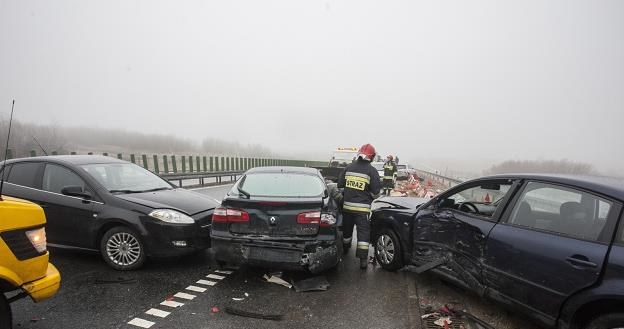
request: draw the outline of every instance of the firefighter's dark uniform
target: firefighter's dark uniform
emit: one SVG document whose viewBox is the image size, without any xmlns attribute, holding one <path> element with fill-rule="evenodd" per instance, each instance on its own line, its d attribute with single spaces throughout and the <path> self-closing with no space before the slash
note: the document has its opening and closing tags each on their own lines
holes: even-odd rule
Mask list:
<svg viewBox="0 0 624 329">
<path fill-rule="evenodd" d="M 380 193 L 381 186 L 379 175 L 376 169 L 367 160 L 360 159 L 348 165 L 339 177 L 337 187 L 344 188 L 343 209 L 343 242 L 347 248 L 351 244 L 354 224 L 357 228 L 357 244 L 356 257 L 363 259 L 367 259 L 370 240 L 370 227 L 369 218 L 372 200 Z"/>
<path fill-rule="evenodd" d="M 397 167 L 395 163 L 391 160 L 385 163 L 384 168 L 383 184 L 384 194 L 389 195 L 391 190 L 394 188 L 394 179 L 395 175 L 397 172 Z"/>
</svg>

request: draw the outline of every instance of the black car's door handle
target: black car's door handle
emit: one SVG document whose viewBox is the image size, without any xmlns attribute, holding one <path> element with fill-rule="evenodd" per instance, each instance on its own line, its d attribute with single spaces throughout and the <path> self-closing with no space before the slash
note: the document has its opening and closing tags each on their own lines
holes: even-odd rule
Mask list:
<svg viewBox="0 0 624 329">
<path fill-rule="evenodd" d="M 435 215 L 438 219 L 447 220 L 453 219 L 454 217 L 453 213 L 450 211 L 441 211 L 435 214 Z"/>
<path fill-rule="evenodd" d="M 583 267 L 596 268 L 597 264 L 593 262 L 590 261 L 587 257 L 580 255 L 574 255 L 567 258 L 565 260 L 573 266 Z"/>
</svg>

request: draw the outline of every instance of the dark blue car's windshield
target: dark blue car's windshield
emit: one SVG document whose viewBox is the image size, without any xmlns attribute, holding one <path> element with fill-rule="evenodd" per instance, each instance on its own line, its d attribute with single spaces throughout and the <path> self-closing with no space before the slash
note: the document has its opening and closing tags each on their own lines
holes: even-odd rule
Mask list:
<svg viewBox="0 0 624 329">
<path fill-rule="evenodd" d="M 137 165 L 129 163 L 106 163 L 104 164 L 90 164 L 81 166 L 85 171 L 111 192 L 126 193 L 153 191 L 173 188 L 170 184 L 161 178 L 149 171 Z"/>
<path fill-rule="evenodd" d="M 289 173 L 253 173 L 245 176 L 241 180 L 231 191 L 229 195 L 239 195 L 238 188 L 239 187 L 252 196 L 273 197 L 314 197 L 322 195 L 325 189 L 324 182 L 317 176 L 305 174 Z"/>
</svg>

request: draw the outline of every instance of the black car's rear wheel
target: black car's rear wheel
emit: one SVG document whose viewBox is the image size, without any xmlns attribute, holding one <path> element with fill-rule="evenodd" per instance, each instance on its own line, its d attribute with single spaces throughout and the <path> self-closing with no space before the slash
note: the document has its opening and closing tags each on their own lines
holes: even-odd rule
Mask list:
<svg viewBox="0 0 624 329">
<path fill-rule="evenodd" d="M 104 234 L 100 243 L 100 251 L 105 261 L 113 268 L 119 270 L 134 270 L 140 268 L 146 260 L 146 252 L 143 244 L 138 234 L 129 228 L 121 226 L 118 226 L 111 229 Z"/>
<path fill-rule="evenodd" d="M 624 329 L 624 313 L 608 313 L 610 314 L 605 314 L 598 317 L 591 321 L 585 329 Z"/>
<path fill-rule="evenodd" d="M 12 328 L 12 317 L 10 305 L 7 300 L 4 294 L 5 293 L 0 292 L 0 328 L 8 328 L 8 329 Z"/>
<path fill-rule="evenodd" d="M 393 271 L 400 269 L 404 266 L 401 252 L 402 252 L 400 243 L 398 238 L 394 231 L 388 228 L 383 228 L 375 237 L 374 243 L 375 249 L 375 257 L 378 263 L 386 270 Z"/>
</svg>

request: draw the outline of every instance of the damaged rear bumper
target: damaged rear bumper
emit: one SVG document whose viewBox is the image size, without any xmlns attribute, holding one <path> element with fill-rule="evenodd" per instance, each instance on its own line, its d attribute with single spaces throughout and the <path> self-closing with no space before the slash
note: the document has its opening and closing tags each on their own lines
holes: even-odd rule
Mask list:
<svg viewBox="0 0 624 329">
<path fill-rule="evenodd" d="M 290 270 L 308 270 L 313 273 L 318 273 L 333 267 L 341 260 L 335 240 L 330 241 L 326 240 L 262 240 L 231 238 L 212 236 L 212 248 L 215 252 L 216 260 L 239 265 L 244 264 L 275 269 Z"/>
</svg>

